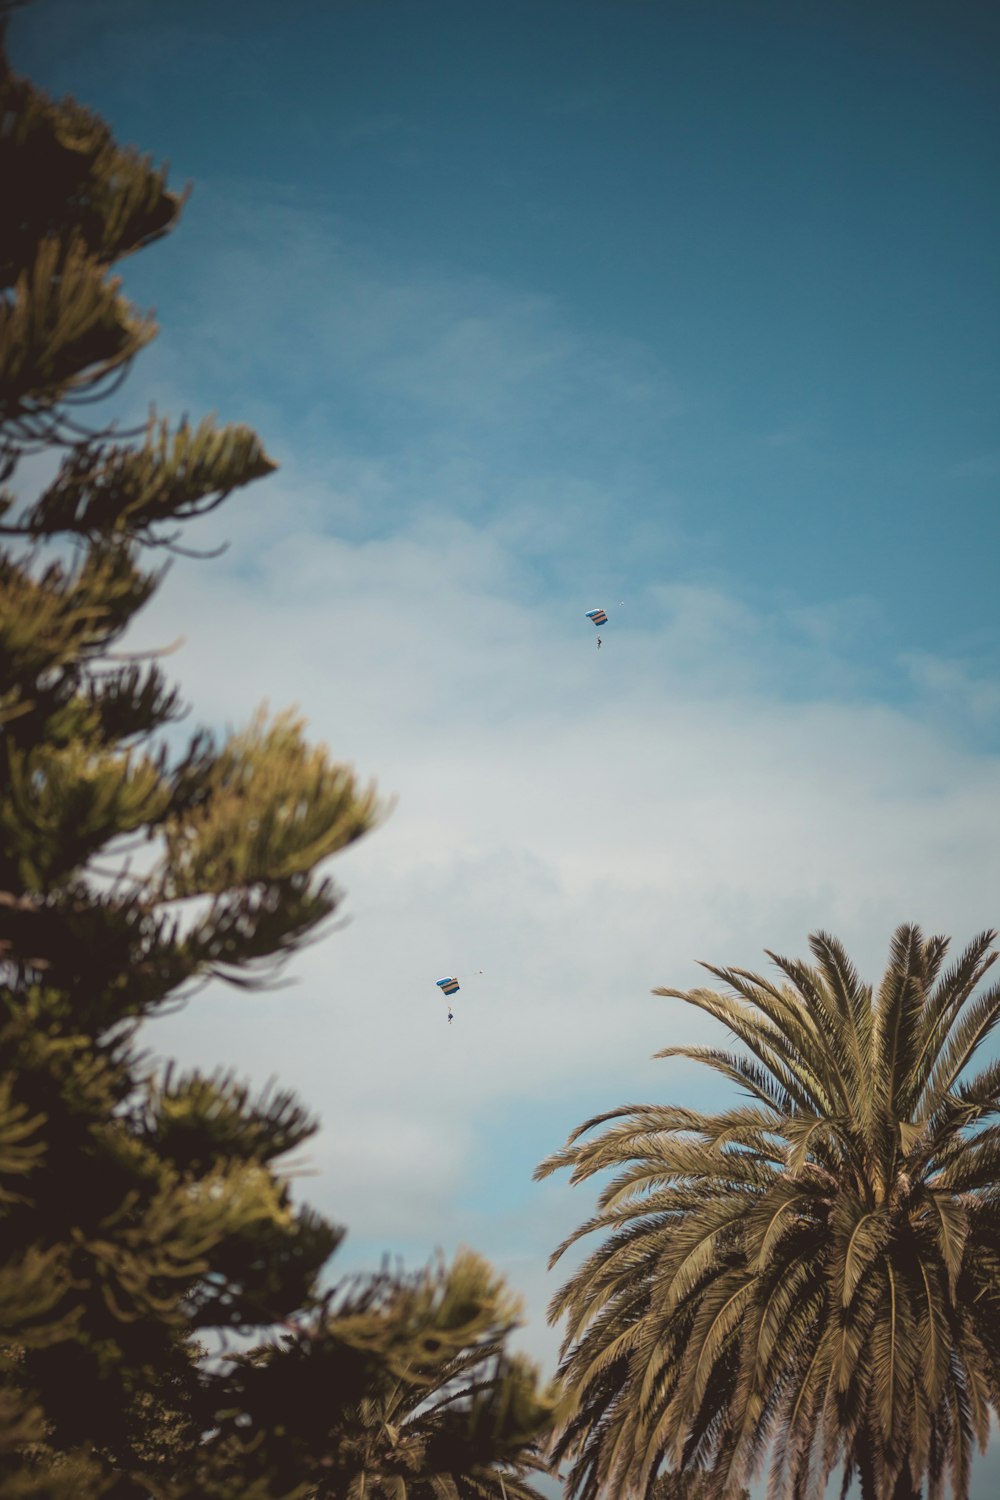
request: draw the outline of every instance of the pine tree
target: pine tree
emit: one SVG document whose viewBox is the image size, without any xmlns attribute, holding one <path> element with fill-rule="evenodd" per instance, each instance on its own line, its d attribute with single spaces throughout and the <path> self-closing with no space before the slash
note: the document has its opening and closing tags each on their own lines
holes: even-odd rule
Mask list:
<svg viewBox="0 0 1000 1500">
<path fill-rule="evenodd" d="M 378 1277 L 362 1291 L 321 1293 L 319 1276 L 342 1232 L 293 1201 L 280 1164 L 317 1126 L 288 1092 L 256 1094 L 228 1074 L 150 1073 L 136 1042 L 140 1026 L 211 977 L 247 987 L 265 983 L 338 905 L 323 862 L 371 829 L 381 812 L 373 790 L 307 740 L 297 716 L 262 712 L 222 744 L 205 732 L 171 754 L 162 735 L 180 707 L 157 659 L 135 660 L 115 648 L 160 581 L 149 555 L 177 545 L 184 526 L 276 467 L 249 428 L 151 420 L 137 442 L 87 423 L 89 404 L 119 384 L 156 328 L 128 302 L 111 267 L 174 228 L 183 203 L 149 159 L 117 145 L 102 120 L 70 99 L 57 102 L 11 71 L 0 48 L 0 703 L 0 1492 L 14 1496 L 270 1496 L 331 1494 L 330 1477 L 369 1472 L 350 1447 L 389 1382 L 429 1391 L 469 1370 L 483 1377 L 449 1388 L 449 1418 L 413 1460 L 411 1490 L 490 1495 L 505 1475 L 516 1494 L 552 1409 L 533 1372 L 503 1353 L 511 1312 L 494 1277 L 473 1257 L 411 1283 Z M 240 1358 L 206 1363 L 198 1340 L 280 1325 L 286 1336 Z M 37 499 L 19 501 L 7 487 L 27 454 L 57 450 L 59 470 Z M 399 1464 L 383 1451 L 370 1487 L 398 1495 Z"/>
</svg>

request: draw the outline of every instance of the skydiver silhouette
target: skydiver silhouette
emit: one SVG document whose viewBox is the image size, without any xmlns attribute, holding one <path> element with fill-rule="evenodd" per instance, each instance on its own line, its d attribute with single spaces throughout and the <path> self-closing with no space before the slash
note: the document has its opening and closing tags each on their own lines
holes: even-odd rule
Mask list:
<svg viewBox="0 0 1000 1500">
<path fill-rule="evenodd" d="M 453 1013 L 449 1005 L 448 1013 L 447 1018 L 450 1025 L 453 1020 Z"/>
<path fill-rule="evenodd" d="M 602 644 L 601 638 L 598 635 L 597 640 L 597 645 L 598 649 L 600 649 Z"/>
</svg>

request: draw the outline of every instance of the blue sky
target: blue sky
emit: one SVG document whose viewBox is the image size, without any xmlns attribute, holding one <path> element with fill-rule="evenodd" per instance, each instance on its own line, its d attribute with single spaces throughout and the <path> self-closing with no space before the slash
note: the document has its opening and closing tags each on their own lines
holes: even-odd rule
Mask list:
<svg viewBox="0 0 1000 1500">
<path fill-rule="evenodd" d="M 577 356 L 630 362 L 625 421 L 608 391 L 572 392 L 561 423 L 511 432 L 515 472 L 545 470 L 553 456 L 607 486 L 593 540 L 618 557 L 640 531 L 649 565 L 738 584 L 756 599 L 831 601 L 858 592 L 879 605 L 853 655 L 889 657 L 880 692 L 906 692 L 892 668 L 900 651 L 948 652 L 986 668 L 996 645 L 976 608 L 988 609 L 991 560 L 981 528 L 992 523 L 1000 457 L 994 420 L 1000 299 L 991 253 L 998 237 L 997 21 L 984 6 L 777 4 L 490 3 L 172 4 L 167 21 L 143 4 L 43 5 L 19 22 L 24 60 L 103 107 L 124 136 L 171 157 L 177 177 L 197 184 L 183 236 L 129 279 L 177 331 L 209 224 L 236 195 L 263 246 L 275 199 L 334 234 L 344 253 L 391 275 L 462 285 L 472 317 L 492 290 L 538 304 L 583 342 Z M 325 393 L 342 431 L 382 455 L 424 417 L 365 399 L 351 349 Z M 285 377 L 279 397 L 292 423 L 303 387 Z M 680 558 L 671 545 L 677 524 L 686 532 Z M 316 371 L 302 359 L 300 380 L 311 388 Z M 312 298 L 324 300 L 319 266 Z"/>
<path fill-rule="evenodd" d="M 178 231 L 122 268 L 129 293 L 157 310 L 162 335 L 131 377 L 128 411 L 215 412 L 256 426 L 282 469 L 190 534 L 191 544 L 231 543 L 220 561 L 177 564 L 138 631 L 151 644 L 186 636 L 175 667 L 200 722 L 243 723 L 259 700 L 299 703 L 316 734 L 398 800 L 386 826 L 338 863 L 350 924 L 296 961 L 296 986 L 265 998 L 216 993 L 149 1033 L 165 1051 L 293 1084 L 324 1119 L 303 1192 L 352 1231 L 338 1263 L 372 1266 L 386 1248 L 416 1260 L 465 1240 L 494 1257 L 528 1299 L 527 1346 L 552 1363 L 544 1258 L 591 1201 L 529 1172 L 582 1118 L 632 1098 L 705 1099 L 706 1082 L 649 1054 L 677 1038 L 705 1039 L 705 1023 L 648 990 L 697 981 L 696 958 L 756 965 L 765 946 L 799 954 L 817 926 L 839 933 L 874 978 L 899 920 L 965 938 L 996 921 L 1000 699 L 995 572 L 1000 451 L 996 396 L 1000 371 L 1000 18 L 984 4 L 643 3 L 639 0 L 285 0 L 38 2 L 12 21 L 13 62 L 56 93 L 72 92 L 195 188 Z M 476 970 L 448 1029 L 433 980 Z M 600 603 L 612 614 L 599 656 L 584 611 Z"/>
</svg>

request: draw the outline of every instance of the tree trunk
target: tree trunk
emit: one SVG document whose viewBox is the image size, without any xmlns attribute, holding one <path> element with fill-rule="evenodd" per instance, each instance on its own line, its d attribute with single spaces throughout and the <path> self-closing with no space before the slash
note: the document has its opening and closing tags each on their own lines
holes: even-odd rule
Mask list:
<svg viewBox="0 0 1000 1500">
<path fill-rule="evenodd" d="M 921 1491 L 919 1487 L 913 1485 L 908 1464 L 905 1462 L 896 1481 L 892 1494 L 892 1500 L 921 1500 Z"/>
</svg>

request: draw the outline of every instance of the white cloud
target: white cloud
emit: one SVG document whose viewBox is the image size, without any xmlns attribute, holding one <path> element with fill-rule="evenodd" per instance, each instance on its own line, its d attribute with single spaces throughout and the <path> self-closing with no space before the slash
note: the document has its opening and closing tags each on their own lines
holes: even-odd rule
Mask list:
<svg viewBox="0 0 1000 1500">
<path fill-rule="evenodd" d="M 145 638 L 167 638 L 183 625 L 190 643 L 176 665 L 203 718 L 238 723 L 261 697 L 304 705 L 314 732 L 400 800 L 388 823 L 335 865 L 352 922 L 295 961 L 296 988 L 268 997 L 212 997 L 157 1028 L 158 1046 L 293 1084 L 324 1117 L 305 1194 L 348 1225 L 360 1243 L 447 1245 L 473 1238 L 456 1203 L 482 1166 L 496 1178 L 496 1230 L 529 1183 L 512 1181 L 502 1139 L 490 1140 L 491 1122 L 538 1111 L 537 1161 L 585 1113 L 690 1084 L 648 1055 L 671 1038 L 704 1037 L 701 1018 L 647 994 L 656 983 L 693 984 L 696 958 L 759 965 L 764 945 L 801 954 L 808 931 L 822 924 L 842 935 L 870 972 L 879 968 L 892 927 L 911 917 L 963 940 L 993 919 L 1000 860 L 985 810 L 998 804 L 1000 768 L 897 709 L 865 703 L 783 700 L 774 685 L 776 634 L 744 607 L 700 590 L 674 589 L 668 615 L 651 599 L 612 619 L 599 654 L 579 603 L 507 605 L 522 566 L 492 528 L 428 515 L 401 533 L 360 544 L 291 529 L 279 478 L 271 485 L 274 528 L 252 516 L 253 569 L 241 545 L 223 562 L 178 564 L 142 626 Z M 433 980 L 452 970 L 464 982 L 451 1028 Z M 555 1285 L 539 1269 L 532 1301 L 535 1316 Z M 490 1217 L 471 1216 L 489 1254 Z M 506 1245 L 512 1266 L 530 1252 Z"/>
<path fill-rule="evenodd" d="M 867 699 L 841 648 L 865 601 L 814 610 L 794 600 L 753 604 L 740 587 L 692 580 L 649 559 L 682 552 L 683 539 L 621 433 L 617 448 L 587 434 L 612 401 L 636 443 L 676 398 L 668 378 L 628 345 L 589 346 L 550 305 L 477 279 L 388 275 L 292 209 L 276 215 L 274 243 L 238 255 L 195 239 L 203 279 L 191 303 L 201 330 L 193 365 L 168 343 L 154 368 L 159 398 L 197 412 L 225 388 L 228 418 L 255 420 L 284 467 L 191 532 L 194 546 L 231 538 L 231 551 L 214 563 L 179 562 L 135 631 L 135 646 L 188 638 L 172 665 L 201 722 L 238 725 L 261 699 L 303 707 L 314 735 L 400 800 L 388 824 L 334 864 L 351 922 L 295 961 L 296 987 L 263 997 L 214 992 L 150 1031 L 150 1044 L 208 1066 L 223 1062 L 261 1079 L 274 1072 L 323 1116 L 303 1194 L 352 1230 L 340 1264 L 398 1247 L 417 1258 L 466 1240 L 495 1258 L 530 1296 L 529 1346 L 551 1358 L 553 1338 L 538 1322 L 557 1281 L 542 1270 L 546 1254 L 590 1208 L 589 1196 L 530 1182 L 530 1170 L 585 1116 L 633 1098 L 705 1095 L 695 1071 L 648 1060 L 666 1041 L 705 1037 L 701 1016 L 648 994 L 655 984 L 695 984 L 697 958 L 759 966 L 764 945 L 800 955 L 812 928 L 834 929 L 874 976 L 896 923 L 911 918 L 963 940 L 995 919 L 1000 859 L 988 814 L 1000 794 L 1000 766 L 917 713 Z M 449 970 L 463 982 L 452 1027 L 433 981 Z M 600 653 L 583 611 L 601 602 L 613 610 Z"/>
</svg>

